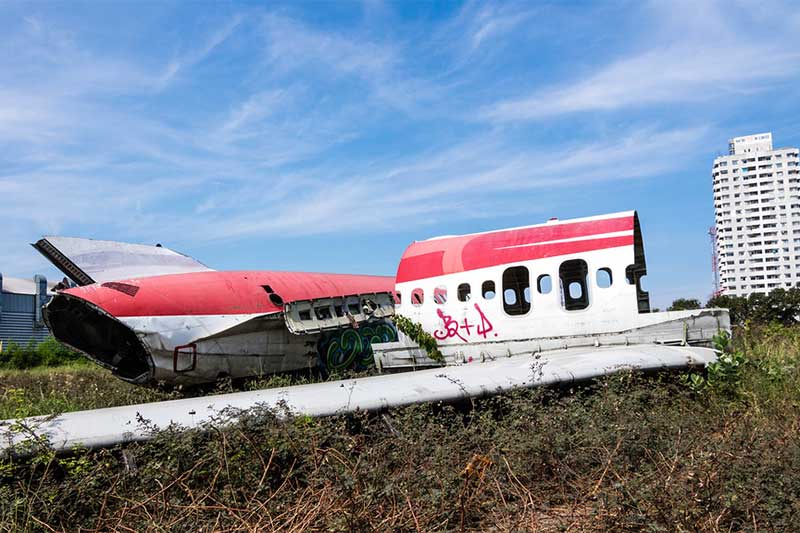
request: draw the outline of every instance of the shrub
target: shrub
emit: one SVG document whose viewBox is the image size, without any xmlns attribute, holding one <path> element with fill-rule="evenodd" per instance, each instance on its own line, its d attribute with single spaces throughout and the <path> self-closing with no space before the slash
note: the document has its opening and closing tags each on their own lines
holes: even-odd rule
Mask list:
<svg viewBox="0 0 800 533">
<path fill-rule="evenodd" d="M 699 309 L 703 306 L 699 300 L 695 299 L 677 298 L 679 299 L 674 300 L 670 306 L 667 310 L 671 311 L 690 310 Z"/>
<path fill-rule="evenodd" d="M 13 342 L 9 342 L 0 353 L 0 368 L 9 369 L 27 369 L 42 366 L 56 366 L 73 363 L 84 359 L 80 353 L 70 349 L 53 338 L 49 337 L 37 345 L 33 340 L 25 347 Z"/>
</svg>

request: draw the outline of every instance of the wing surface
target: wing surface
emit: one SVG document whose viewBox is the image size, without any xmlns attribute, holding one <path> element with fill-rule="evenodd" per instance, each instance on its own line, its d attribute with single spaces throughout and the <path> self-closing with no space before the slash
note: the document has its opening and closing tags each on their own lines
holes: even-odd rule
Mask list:
<svg viewBox="0 0 800 533">
<path fill-rule="evenodd" d="M 31 245 L 74 282 L 80 286 L 117 280 L 169 274 L 210 271 L 211 269 L 194 259 L 165 247 L 121 242 L 57 236 L 47 236 Z"/>
<path fill-rule="evenodd" d="M 94 448 L 113 446 L 125 442 L 150 439 L 151 430 L 140 426 L 137 420 L 145 419 L 159 429 L 174 424 L 186 428 L 194 428 L 219 420 L 222 412 L 228 409 L 241 410 L 261 406 L 286 409 L 295 414 L 322 416 L 365 410 L 371 411 L 423 402 L 447 401 L 498 393 L 518 388 L 579 381 L 627 369 L 654 370 L 703 366 L 717 359 L 714 350 L 706 348 L 653 345 L 628 346 L 599 348 L 575 348 L 542 353 L 535 356 L 514 356 L 487 362 L 428 369 L 412 372 L 289 387 L 68 413 L 53 417 L 37 417 L 21 421 L 25 427 L 36 427 L 35 434 L 46 437 L 56 450 L 67 450 L 79 445 Z M 13 430 L 19 421 L 2 421 L 0 425 L 0 451 L 25 441 L 30 436 Z"/>
</svg>

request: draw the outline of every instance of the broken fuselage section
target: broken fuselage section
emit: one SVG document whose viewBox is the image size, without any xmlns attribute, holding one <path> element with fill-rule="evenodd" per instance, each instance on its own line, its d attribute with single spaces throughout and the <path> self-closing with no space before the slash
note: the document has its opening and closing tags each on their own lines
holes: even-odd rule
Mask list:
<svg viewBox="0 0 800 533">
<path fill-rule="evenodd" d="M 714 335 L 731 328 L 727 309 L 709 309 L 669 312 L 651 312 L 649 298 L 641 283 L 647 272 L 643 239 L 637 212 L 632 211 L 568 220 L 553 219 L 543 224 L 466 235 L 441 237 L 412 243 L 401 258 L 396 275 L 396 312 L 418 323 L 435 338 L 447 364 L 481 362 L 518 355 L 567 353 L 572 349 L 661 344 L 684 346 L 711 346 Z M 441 364 L 433 360 L 410 339 L 400 333 L 398 341 L 373 345 L 377 367 L 385 369 L 416 368 Z"/>
<path fill-rule="evenodd" d="M 354 352 L 357 346 L 339 346 L 320 354 L 319 350 L 328 338 L 340 331 L 356 330 L 363 325 L 366 331 L 394 313 L 391 295 L 393 277 L 279 272 L 225 272 L 207 271 L 114 281 L 60 291 L 44 308 L 44 318 L 53 335 L 60 341 L 80 351 L 124 380 L 139 384 L 162 382 L 189 384 L 209 382 L 225 377 L 235 378 L 312 368 L 322 361 L 331 365 L 351 363 L 365 356 Z M 365 342 L 359 349 L 366 351 L 370 346 Z M 383 340 L 395 340 L 391 335 L 383 335 Z"/>
</svg>

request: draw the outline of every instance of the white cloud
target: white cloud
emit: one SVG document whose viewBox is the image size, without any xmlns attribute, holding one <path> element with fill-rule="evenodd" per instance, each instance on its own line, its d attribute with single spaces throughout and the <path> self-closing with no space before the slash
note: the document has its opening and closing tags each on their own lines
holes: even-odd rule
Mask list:
<svg viewBox="0 0 800 533">
<path fill-rule="evenodd" d="M 373 233 L 399 227 L 432 226 L 445 219 L 463 219 L 482 215 L 475 205 L 498 203 L 508 193 L 538 190 L 548 192 L 631 179 L 642 179 L 681 169 L 688 153 L 710 136 L 707 127 L 674 130 L 639 130 L 622 137 L 586 143 L 573 143 L 560 149 L 523 153 L 498 138 L 482 136 L 423 156 L 411 156 L 390 166 L 376 162 L 370 166 L 385 169 L 349 176 L 332 176 L 319 168 L 314 175 L 293 175 L 273 186 L 268 196 L 251 184 L 237 191 L 221 204 L 203 204 L 204 217 L 185 228 L 188 238 L 235 239 L 256 236 L 261 238 L 357 232 Z"/>
<path fill-rule="evenodd" d="M 178 57 L 170 61 L 166 66 L 162 74 L 158 77 L 156 85 L 160 89 L 162 89 L 171 83 L 180 73 L 203 61 L 216 49 L 233 35 L 244 19 L 243 15 L 235 15 L 223 25 L 219 28 L 211 33 L 199 47 L 192 48 Z"/>
<path fill-rule="evenodd" d="M 523 97 L 501 101 L 484 108 L 482 115 L 487 119 L 500 122 L 539 119 L 577 112 L 618 110 L 665 103 L 711 101 L 732 94 L 759 91 L 781 80 L 796 78 L 800 69 L 800 39 L 796 32 L 787 31 L 785 25 L 775 25 L 776 33 L 768 37 L 752 37 L 752 28 L 728 21 L 729 9 L 719 9 L 715 3 L 655 3 L 650 11 L 644 13 L 657 23 L 639 50 L 607 64 L 594 73 L 581 79 L 538 88 Z"/>
</svg>

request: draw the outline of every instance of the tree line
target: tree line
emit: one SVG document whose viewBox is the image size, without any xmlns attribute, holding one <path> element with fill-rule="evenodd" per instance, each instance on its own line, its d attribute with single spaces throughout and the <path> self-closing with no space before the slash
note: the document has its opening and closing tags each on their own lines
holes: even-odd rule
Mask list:
<svg viewBox="0 0 800 533">
<path fill-rule="evenodd" d="M 729 310 L 732 325 L 743 325 L 747 322 L 764 323 L 779 323 L 785 325 L 792 325 L 800 322 L 800 288 L 792 288 L 788 289 L 777 288 L 767 294 L 754 293 L 746 297 L 742 296 L 720 295 L 711 297 L 703 307 L 700 300 L 696 299 L 679 298 L 673 301 L 667 311 L 698 309 L 704 307 L 709 308 L 724 308 Z"/>
</svg>

